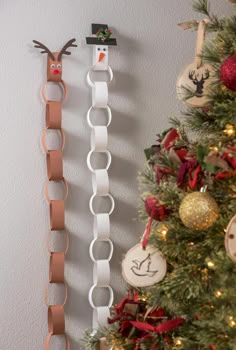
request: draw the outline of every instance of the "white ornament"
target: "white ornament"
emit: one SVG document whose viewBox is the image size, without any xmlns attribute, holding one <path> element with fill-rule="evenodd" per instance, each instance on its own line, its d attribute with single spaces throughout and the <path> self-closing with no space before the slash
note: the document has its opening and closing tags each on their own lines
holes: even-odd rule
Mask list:
<svg viewBox="0 0 236 350">
<path fill-rule="evenodd" d="M 200 107 L 207 106 L 208 101 L 208 97 L 207 95 L 209 91 L 208 88 L 212 81 L 212 77 L 213 75 L 212 66 L 208 64 L 201 65 L 198 69 L 195 63 L 193 63 L 185 67 L 183 71 L 180 75 L 177 80 L 177 95 L 182 101 L 185 97 L 186 93 L 185 87 L 186 88 L 192 91 L 194 96 L 184 101 L 184 102 L 192 107 Z"/>
<path fill-rule="evenodd" d="M 206 26 L 208 20 L 201 20 L 198 25 L 197 38 L 195 53 L 195 58 L 193 63 L 184 68 L 184 69 L 177 79 L 177 94 L 179 98 L 192 107 L 202 107 L 207 106 L 208 100 L 208 95 L 209 90 L 208 88 L 213 79 L 213 69 L 211 65 L 207 64 L 203 64 L 201 55 L 202 55 L 205 38 Z M 186 99 L 186 88 L 193 92 L 193 97 Z M 180 24 L 183 29 L 190 28 L 188 22 Z"/>
<path fill-rule="evenodd" d="M 139 243 L 130 249 L 127 253 L 122 263 L 122 273 L 123 277 L 127 283 L 135 287 L 146 287 L 151 286 L 161 281 L 165 277 L 167 269 L 167 264 L 165 259 L 161 252 L 156 248 L 154 246 L 148 245 L 144 251 L 143 246 Z"/>
<path fill-rule="evenodd" d="M 225 246 L 228 254 L 231 259 L 235 262 L 236 262 L 236 214 L 231 220 L 226 230 L 225 242 Z"/>
</svg>

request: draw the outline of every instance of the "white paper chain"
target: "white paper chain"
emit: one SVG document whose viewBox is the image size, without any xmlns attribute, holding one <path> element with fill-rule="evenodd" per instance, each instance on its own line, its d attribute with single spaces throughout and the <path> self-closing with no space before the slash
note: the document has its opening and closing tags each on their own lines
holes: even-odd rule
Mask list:
<svg viewBox="0 0 236 350">
<path fill-rule="evenodd" d="M 91 113 L 93 109 L 93 106 L 91 106 L 88 111 L 87 114 L 87 119 L 88 125 L 92 128 L 96 126 L 91 122 Z M 107 108 L 103 108 L 106 109 L 108 116 L 108 121 L 106 126 L 107 128 L 110 124 L 112 119 L 112 115 L 111 110 L 109 106 L 105 107 Z"/>
<path fill-rule="evenodd" d="M 108 150 L 108 133 L 107 129 L 110 124 L 112 119 L 112 115 L 110 107 L 108 105 L 108 82 L 93 81 L 91 77 L 91 71 L 96 71 L 93 66 L 87 74 L 87 82 L 92 88 L 92 105 L 87 113 L 87 120 L 88 124 L 91 129 L 91 149 L 87 157 L 87 165 L 92 174 L 92 185 L 93 193 L 89 202 L 89 207 L 94 219 L 93 233 L 94 237 L 90 245 L 89 252 L 91 260 L 94 262 L 93 275 L 93 284 L 89 292 L 89 302 L 93 310 L 93 329 L 107 325 L 107 319 L 110 315 L 110 309 L 114 300 L 114 294 L 110 284 L 110 261 L 112 257 L 114 248 L 111 240 L 110 239 L 110 218 L 115 206 L 115 202 L 112 196 L 109 192 L 109 179 L 108 172 L 112 159 L 111 154 Z M 91 112 L 96 113 L 96 109 L 103 109 L 107 111 L 108 119 L 106 126 L 97 126 L 92 123 L 91 118 Z M 107 213 L 103 212 L 96 213 L 94 206 L 94 202 L 97 197 L 104 197 L 109 199 L 111 204 L 110 209 Z M 106 259 L 96 259 L 94 255 L 94 247 L 97 242 L 102 242 L 109 246 L 109 251 Z M 108 290 L 109 298 L 107 305 L 101 306 L 96 306 L 94 299 L 94 294 L 96 294 L 96 290 L 101 289 Z M 91 157 L 96 157 L 96 153 L 104 153 L 107 157 L 106 167 L 102 169 L 95 169 L 91 163 Z M 113 73 L 110 67 L 107 65 L 107 71 L 109 75 L 109 84 L 113 78 Z"/>
</svg>

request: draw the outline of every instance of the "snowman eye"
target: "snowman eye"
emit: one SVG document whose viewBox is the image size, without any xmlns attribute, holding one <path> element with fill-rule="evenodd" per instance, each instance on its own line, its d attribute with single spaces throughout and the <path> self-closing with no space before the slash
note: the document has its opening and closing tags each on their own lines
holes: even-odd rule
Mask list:
<svg viewBox="0 0 236 350">
<path fill-rule="evenodd" d="M 57 64 L 57 68 L 61 69 L 59 68 L 61 68 L 61 64 Z"/>
<path fill-rule="evenodd" d="M 51 64 L 51 68 L 55 68 L 55 64 Z"/>
<path fill-rule="evenodd" d="M 102 49 L 98 48 L 96 49 L 99 51 Z"/>
<path fill-rule="evenodd" d="M 106 51 L 106 48 L 104 48 L 103 51 Z"/>
</svg>

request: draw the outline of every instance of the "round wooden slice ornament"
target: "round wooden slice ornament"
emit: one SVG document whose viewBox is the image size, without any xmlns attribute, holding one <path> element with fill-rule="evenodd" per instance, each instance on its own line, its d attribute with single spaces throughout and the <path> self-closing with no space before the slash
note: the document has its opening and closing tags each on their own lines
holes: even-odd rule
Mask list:
<svg viewBox="0 0 236 350">
<path fill-rule="evenodd" d="M 236 262 L 236 214 L 231 220 L 226 230 L 225 243 L 226 250 L 230 258 L 235 262 Z"/>
<path fill-rule="evenodd" d="M 203 64 L 201 56 L 204 43 L 205 39 L 205 28 L 206 24 L 205 19 L 199 22 L 196 47 L 195 58 L 194 62 L 185 67 L 179 76 L 177 80 L 177 95 L 180 100 L 184 100 L 185 103 L 192 107 L 202 107 L 207 106 L 208 100 L 208 86 L 212 83 L 213 73 L 213 69 L 211 65 L 207 64 Z M 186 98 L 188 91 L 186 90 L 190 90 L 192 93 L 190 98 Z"/>
<path fill-rule="evenodd" d="M 184 100 L 184 102 L 192 107 L 202 107 L 207 105 L 208 101 L 208 97 L 207 95 L 208 91 L 208 87 L 212 81 L 212 76 L 213 74 L 211 65 L 207 64 L 203 64 L 198 69 L 196 63 L 192 63 L 186 67 L 180 75 L 177 81 L 177 94 L 180 100 Z M 193 96 L 185 100 L 186 93 L 186 89 L 193 91 Z"/>
<path fill-rule="evenodd" d="M 167 264 L 165 259 L 161 252 L 158 249 L 151 245 L 147 245 L 145 251 L 140 243 L 133 247 L 127 252 L 125 257 L 122 263 L 122 273 L 123 277 L 127 283 L 134 287 L 146 287 L 151 286 L 161 281 L 165 277 L 167 270 Z"/>
</svg>

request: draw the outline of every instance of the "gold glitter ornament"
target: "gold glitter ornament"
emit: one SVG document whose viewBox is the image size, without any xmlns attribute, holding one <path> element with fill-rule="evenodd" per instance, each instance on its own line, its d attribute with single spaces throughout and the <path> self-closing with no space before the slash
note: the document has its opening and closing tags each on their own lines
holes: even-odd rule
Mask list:
<svg viewBox="0 0 236 350">
<path fill-rule="evenodd" d="M 218 217 L 219 213 L 218 205 L 217 204 L 213 197 L 212 197 L 206 192 L 193 192 L 186 195 L 181 204 L 179 210 L 179 214 L 182 221 L 185 226 L 191 229 L 198 230 L 205 230 L 211 226 L 212 226 Z"/>
</svg>

